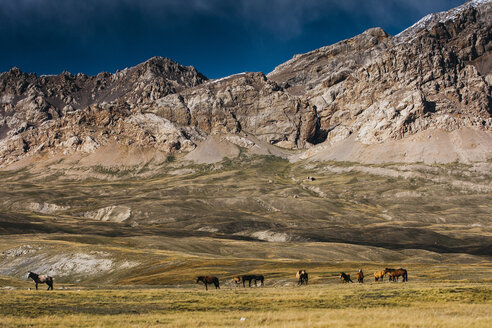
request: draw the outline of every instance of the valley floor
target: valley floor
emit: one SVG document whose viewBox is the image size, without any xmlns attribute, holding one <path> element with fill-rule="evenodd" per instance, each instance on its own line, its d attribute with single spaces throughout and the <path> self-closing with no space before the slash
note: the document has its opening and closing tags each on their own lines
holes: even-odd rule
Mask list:
<svg viewBox="0 0 492 328">
<path fill-rule="evenodd" d="M 196 165 L 170 160 L 163 164 L 129 168 L 67 168 L 71 163 L 60 162 L 41 169 L 32 167 L 11 171 L 0 171 L 0 306 L 0 327 L 128 327 L 415 327 L 492 327 L 492 230 L 489 217 L 492 209 L 491 163 L 434 165 L 411 165 L 391 164 L 376 166 L 347 163 L 293 163 L 271 156 L 240 156 L 214 165 Z M 386 267 L 407 268 L 409 283 L 373 282 L 372 273 Z M 232 278 L 238 274 L 261 274 L 265 276 L 265 288 L 234 288 Z M 34 282 L 26 280 L 28 270 L 55 276 L 55 291 L 33 290 Z M 205 291 L 203 286 L 194 284 L 197 275 L 217 275 L 222 289 Z M 354 276 L 360 267 L 366 274 L 366 284 L 341 284 L 337 276 L 343 271 Z M 310 286 L 296 287 L 295 272 L 300 269 L 308 270 Z"/>
<path fill-rule="evenodd" d="M 403 327 L 490 327 L 492 323 L 492 284 L 489 280 L 475 283 L 430 281 L 426 282 L 384 283 L 367 282 L 363 284 L 343 284 L 333 281 L 323 284 L 313 284 L 307 287 L 280 287 L 238 288 L 226 286 L 219 290 L 204 291 L 203 286 L 188 286 L 184 288 L 123 289 L 67 289 L 51 291 L 39 290 L 0 290 L 0 326 L 17 327 L 189 327 Z"/>
</svg>

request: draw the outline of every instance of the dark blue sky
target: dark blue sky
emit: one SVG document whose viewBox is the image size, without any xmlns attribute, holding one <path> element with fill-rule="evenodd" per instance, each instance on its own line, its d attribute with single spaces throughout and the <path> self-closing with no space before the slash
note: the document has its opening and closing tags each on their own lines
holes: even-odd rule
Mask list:
<svg viewBox="0 0 492 328">
<path fill-rule="evenodd" d="M 117 69 L 133 66 L 154 56 L 168 57 L 184 65 L 192 65 L 211 79 L 245 71 L 261 71 L 268 73 L 277 65 L 291 58 L 294 54 L 306 52 L 356 35 L 371 27 L 380 26 L 391 34 L 396 34 L 429 13 L 449 9 L 462 4 L 465 0 L 228 0 L 0 0 L 0 71 L 6 71 L 15 65 L 24 71 L 42 74 L 57 74 L 66 69 L 72 73 L 83 72 L 92 76 L 101 71 L 113 72 Z"/>
</svg>

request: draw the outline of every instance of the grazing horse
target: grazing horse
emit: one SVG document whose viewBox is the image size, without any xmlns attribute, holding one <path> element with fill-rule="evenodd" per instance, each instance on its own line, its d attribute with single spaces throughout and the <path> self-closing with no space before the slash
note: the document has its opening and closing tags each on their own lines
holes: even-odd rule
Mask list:
<svg viewBox="0 0 492 328">
<path fill-rule="evenodd" d="M 304 270 L 300 270 L 296 273 L 296 277 L 298 280 L 298 286 L 301 285 L 306 284 L 307 286 L 308 282 L 308 273 Z"/>
<path fill-rule="evenodd" d="M 382 270 L 382 271 L 375 272 L 374 274 L 375 280 L 376 282 L 380 280 L 383 281 L 384 279 L 384 275 L 387 273 L 386 270 Z"/>
<path fill-rule="evenodd" d="M 236 276 L 234 277 L 233 278 L 233 282 L 234 280 L 235 287 L 240 287 L 241 279 L 241 277 L 240 276 Z"/>
<path fill-rule="evenodd" d="M 253 279 L 254 280 L 255 288 L 257 285 L 257 281 L 260 281 L 262 287 L 263 285 L 264 287 L 264 276 L 262 275 L 242 275 L 241 278 L 243 285 L 244 288 L 245 286 L 245 282 L 248 281 L 249 283 L 249 287 L 251 287 L 251 283 Z"/>
<path fill-rule="evenodd" d="M 39 275 L 35 273 L 31 272 L 29 272 L 28 279 L 31 278 L 35 283 L 36 290 L 38 290 L 38 284 L 41 283 L 45 283 L 48 285 L 48 289 L 46 290 L 53 290 L 53 277 L 46 275 Z"/>
<path fill-rule="evenodd" d="M 340 273 L 340 280 L 341 278 L 342 282 L 347 283 L 352 282 L 353 284 L 353 282 L 350 277 L 350 274 L 347 274 L 343 272 Z"/>
<path fill-rule="evenodd" d="M 205 285 L 207 291 L 208 289 L 208 284 L 214 284 L 216 289 L 220 289 L 219 283 L 219 279 L 217 277 L 213 276 L 199 276 L 196 281 L 197 285 L 201 280 Z"/>
<path fill-rule="evenodd" d="M 357 274 L 357 279 L 358 283 L 363 283 L 364 275 L 361 268 L 360 270 L 359 268 L 359 272 Z"/>
<path fill-rule="evenodd" d="M 390 282 L 391 281 L 397 282 L 399 277 L 402 276 L 404 282 L 408 281 L 408 277 L 407 270 L 402 268 L 396 269 L 390 269 L 386 268 L 385 270 L 388 274 Z"/>
</svg>

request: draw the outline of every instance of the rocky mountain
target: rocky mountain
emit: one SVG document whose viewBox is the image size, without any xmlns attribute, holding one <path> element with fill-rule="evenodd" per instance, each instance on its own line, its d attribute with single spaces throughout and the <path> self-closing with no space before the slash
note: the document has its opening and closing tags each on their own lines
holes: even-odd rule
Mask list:
<svg viewBox="0 0 492 328">
<path fill-rule="evenodd" d="M 442 155 L 433 158 L 438 161 L 449 159 L 473 160 L 483 160 L 490 156 L 491 150 L 490 135 L 492 120 L 491 84 L 492 80 L 490 60 L 492 45 L 491 39 L 492 5 L 489 1 L 471 1 L 451 11 L 432 15 L 394 37 L 389 35 L 379 28 L 371 29 L 354 38 L 295 57 L 275 69 L 268 77 L 306 99 L 317 108 L 321 129 L 327 136 L 327 140 L 315 157 L 326 155 L 334 159 L 363 160 L 376 161 L 387 153 L 391 153 L 385 159 L 389 161 L 426 161 L 428 155 L 420 155 L 423 149 L 434 145 L 433 135 L 437 133 L 447 144 L 434 147 L 428 152 L 442 151 Z M 405 139 L 427 131 L 422 140 L 412 139 L 411 145 Z M 349 153 L 331 146 L 348 139 L 343 148 L 349 149 Z M 448 147 L 457 143 L 452 140 L 458 140 L 458 148 Z M 377 145 L 383 143 L 383 148 L 367 145 Z"/>
<path fill-rule="evenodd" d="M 184 67 L 168 59 L 156 58 L 114 74 L 102 73 L 92 77 L 64 72 L 56 76 L 40 76 L 24 73 L 15 68 L 0 75 L 0 165 L 4 166 L 35 156 L 53 155 L 90 154 L 112 145 L 128 151 L 145 149 L 163 154 L 190 152 L 212 135 L 237 135 L 226 142 L 250 149 L 265 147 L 262 143 L 300 150 L 293 158 L 329 159 L 368 162 L 394 161 L 415 162 L 483 161 L 492 157 L 492 2 L 483 0 L 473 0 L 447 12 L 430 15 L 396 36 L 391 36 L 379 28 L 373 28 L 353 38 L 294 57 L 267 75 L 260 73 L 243 73 L 216 80 L 209 80 L 192 67 Z"/>
</svg>

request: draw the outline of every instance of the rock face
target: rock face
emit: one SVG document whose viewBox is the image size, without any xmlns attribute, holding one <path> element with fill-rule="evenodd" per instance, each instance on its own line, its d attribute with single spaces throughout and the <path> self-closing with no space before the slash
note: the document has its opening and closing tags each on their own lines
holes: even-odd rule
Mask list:
<svg viewBox="0 0 492 328">
<path fill-rule="evenodd" d="M 492 46 L 492 4 L 488 1 L 473 1 L 449 12 L 435 14 L 394 37 L 388 35 L 379 28 L 371 29 L 354 38 L 295 57 L 275 69 L 268 77 L 298 94 L 315 106 L 320 120 L 321 130 L 326 132 L 328 141 L 336 143 L 354 134 L 357 140 L 364 144 L 380 143 L 392 139 L 399 139 L 430 128 L 451 131 L 464 127 L 470 127 L 490 131 L 492 127 L 492 105 L 490 87 L 492 68 L 490 61 Z"/>
<path fill-rule="evenodd" d="M 299 98 L 292 96 L 276 83 L 268 80 L 262 73 L 244 73 L 233 76 L 205 83 L 197 87 L 186 90 L 180 93 L 167 96 L 150 105 L 147 110 L 167 119 L 182 125 L 190 125 L 196 128 L 199 133 L 213 134 L 228 133 L 238 133 L 242 131 L 253 134 L 263 140 L 282 147 L 289 148 L 304 147 L 306 140 L 316 133 L 316 111 Z"/>
<path fill-rule="evenodd" d="M 26 156 L 43 151 L 68 153 L 79 152 L 92 152 L 102 145 L 112 142 L 152 147 L 157 144 L 160 149 L 169 152 L 187 146 L 186 139 L 180 137 L 181 130 L 174 128 L 165 119 L 141 112 L 139 107 L 168 95 L 202 83 L 208 79 L 191 67 L 184 67 L 168 59 L 155 57 L 140 65 L 111 74 L 104 72 L 90 78 L 83 74 L 74 75 L 64 72 L 56 76 L 39 76 L 24 73 L 16 68 L 0 75 L 0 163 L 9 163 Z"/>
<path fill-rule="evenodd" d="M 294 57 L 266 76 L 261 73 L 243 73 L 216 80 L 209 80 L 192 67 L 184 67 L 168 59 L 156 58 L 114 74 L 102 73 L 92 77 L 81 74 L 73 75 L 66 72 L 56 76 L 39 76 L 24 73 L 15 68 L 0 75 L 0 165 L 7 165 L 27 156 L 48 153 L 91 153 L 103 146 L 114 143 L 131 147 L 155 149 L 164 153 L 189 152 L 211 135 L 248 134 L 263 142 L 290 149 L 310 149 L 303 157 L 324 158 L 320 153 L 338 154 L 342 144 L 345 150 L 356 145 L 360 150 L 338 158 L 335 154 L 327 158 L 360 161 L 369 160 L 363 149 L 380 154 L 386 145 L 407 145 L 397 142 L 428 131 L 442 131 L 449 133 L 466 129 L 468 136 L 479 135 L 481 140 L 469 140 L 469 144 L 477 146 L 482 156 L 470 158 L 481 160 L 492 157 L 492 3 L 488 0 L 473 0 L 447 12 L 429 15 L 397 36 L 390 36 L 379 28 L 373 28 L 353 38 Z M 424 155 L 404 157 L 405 149 L 391 151 L 385 160 L 426 160 Z M 459 149 L 460 156 L 443 156 L 442 160 L 468 160 L 466 149 Z"/>
</svg>

